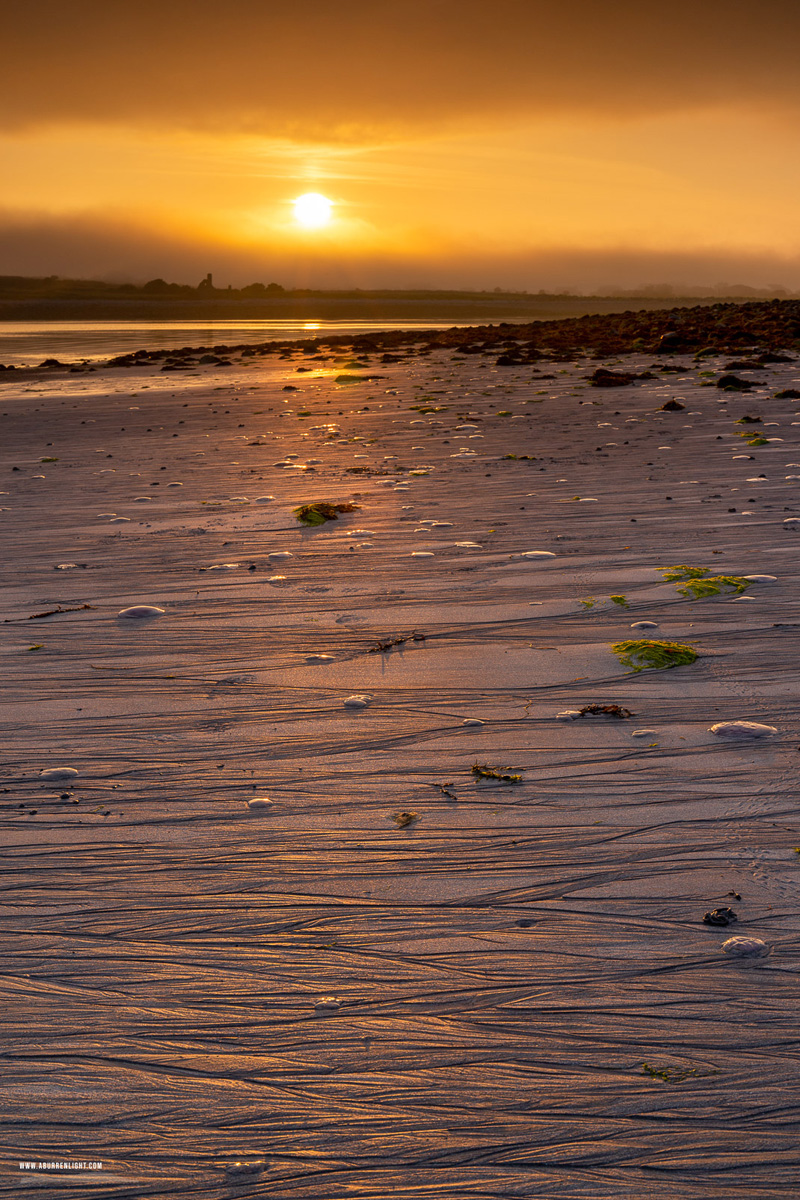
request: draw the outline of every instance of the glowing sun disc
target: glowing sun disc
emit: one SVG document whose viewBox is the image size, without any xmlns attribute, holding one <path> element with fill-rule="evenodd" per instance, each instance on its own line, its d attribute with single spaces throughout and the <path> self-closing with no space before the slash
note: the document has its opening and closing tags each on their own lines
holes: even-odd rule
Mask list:
<svg viewBox="0 0 800 1200">
<path fill-rule="evenodd" d="M 307 193 L 297 198 L 294 202 L 294 214 L 297 221 L 302 225 L 308 228 L 320 227 L 330 222 L 333 204 L 327 197 L 317 193 Z"/>
</svg>

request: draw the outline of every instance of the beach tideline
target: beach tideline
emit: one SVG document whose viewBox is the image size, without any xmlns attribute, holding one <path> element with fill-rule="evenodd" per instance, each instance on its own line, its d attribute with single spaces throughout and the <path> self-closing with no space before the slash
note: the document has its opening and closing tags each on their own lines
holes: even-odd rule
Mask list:
<svg viewBox="0 0 800 1200">
<path fill-rule="evenodd" d="M 13 1196 L 240 1197 L 712 1197 L 797 1195 L 797 1012 L 800 999 L 800 855 L 798 686 L 800 459 L 798 400 L 774 394 L 800 387 L 798 359 L 737 371 L 753 385 L 743 393 L 716 388 L 730 355 L 555 359 L 498 366 L 495 354 L 410 353 L 391 363 L 357 348 L 315 361 L 296 353 L 162 374 L 158 363 L 87 373 L 17 371 L 0 381 L 0 529 L 4 543 L 1 815 L 4 845 L 2 1027 L 5 1124 L 2 1187 Z M 673 642 L 698 654 L 674 668 L 633 670 L 613 645 Z M 320 500 L 353 507 L 318 525 L 302 525 L 293 510 Z M 626 386 L 590 386 L 596 368 L 650 375 Z M 747 720 L 777 732 L 732 738 L 712 725 Z M 19 1162 L 102 1162 L 102 1169 L 19 1169 Z M 704 913 L 731 908 L 739 919 L 726 926 L 704 923 Z M 580 712 L 589 705 L 618 706 L 624 714 Z"/>
</svg>

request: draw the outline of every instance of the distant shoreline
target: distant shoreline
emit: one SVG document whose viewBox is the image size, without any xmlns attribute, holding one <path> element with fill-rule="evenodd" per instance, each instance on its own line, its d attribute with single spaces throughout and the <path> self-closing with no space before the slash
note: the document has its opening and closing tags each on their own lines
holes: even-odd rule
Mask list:
<svg viewBox="0 0 800 1200">
<path fill-rule="evenodd" d="M 688 298 L 609 297 L 431 292 L 340 294 L 330 293 L 286 294 L 270 299 L 234 298 L 113 297 L 4 297 L 0 293 L 0 322 L 72 320 L 76 321 L 133 320 L 165 321 L 188 320 L 369 320 L 504 322 L 523 323 L 534 320 L 556 320 L 633 311 L 701 307 L 722 303 L 744 304 L 753 302 L 742 298 Z"/>
</svg>

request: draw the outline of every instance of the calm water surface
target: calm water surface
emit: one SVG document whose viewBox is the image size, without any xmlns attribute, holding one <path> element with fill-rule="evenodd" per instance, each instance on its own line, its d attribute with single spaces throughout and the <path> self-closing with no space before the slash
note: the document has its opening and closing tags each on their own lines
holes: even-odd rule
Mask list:
<svg viewBox="0 0 800 1200">
<path fill-rule="evenodd" d="M 84 359 L 99 360 L 136 350 L 220 344 L 255 343 L 272 340 L 296 340 L 328 334 L 356 335 L 378 330 L 423 328 L 437 329 L 474 324 L 468 321 L 407 320 L 403 321 L 314 321 L 288 320 L 200 321 L 151 322 L 147 321 L 62 321 L 0 322 L 0 363 L 19 366 L 34 366 L 49 357 L 71 362 Z"/>
</svg>

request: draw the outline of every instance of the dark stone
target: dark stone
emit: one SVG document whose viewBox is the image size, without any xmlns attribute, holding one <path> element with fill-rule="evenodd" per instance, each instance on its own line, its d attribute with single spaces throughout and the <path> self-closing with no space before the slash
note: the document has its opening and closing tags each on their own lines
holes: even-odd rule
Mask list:
<svg viewBox="0 0 800 1200">
<path fill-rule="evenodd" d="M 675 399 L 671 399 L 661 406 L 660 411 L 681 411 L 685 410 L 686 406 Z"/>
<path fill-rule="evenodd" d="M 721 376 L 716 382 L 717 387 L 725 390 L 738 391 L 748 391 L 752 389 L 754 385 L 753 381 L 746 380 L 732 374 L 726 374 Z"/>
</svg>

